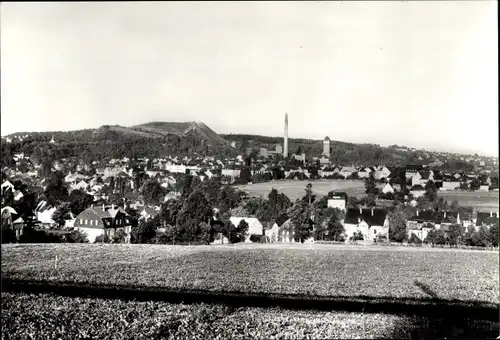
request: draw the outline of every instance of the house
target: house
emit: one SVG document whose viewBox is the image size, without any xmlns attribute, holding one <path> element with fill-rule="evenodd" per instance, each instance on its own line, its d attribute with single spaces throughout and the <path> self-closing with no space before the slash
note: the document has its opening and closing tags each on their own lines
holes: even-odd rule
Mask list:
<svg viewBox="0 0 500 340">
<path fill-rule="evenodd" d="M 441 185 L 440 190 L 445 191 L 455 190 L 460 188 L 460 182 L 458 181 L 453 181 L 443 180 L 442 183 L 442 187 Z"/>
<path fill-rule="evenodd" d="M 351 208 L 347 210 L 343 223 L 345 231 L 346 237 L 348 239 L 358 232 L 362 232 L 364 240 L 373 241 L 378 235 L 382 235 L 388 238 L 389 232 L 389 222 L 386 210 L 377 208 L 366 209 L 355 209 Z"/>
<path fill-rule="evenodd" d="M 19 190 L 16 190 L 14 193 L 14 201 L 18 201 L 22 199 L 24 197 L 23 193 Z"/>
<path fill-rule="evenodd" d="M 1 189 L 1 193 L 5 193 L 8 190 L 14 191 L 14 185 L 10 182 L 7 180 L 3 182 L 0 187 Z"/>
<path fill-rule="evenodd" d="M 418 165 L 407 165 L 405 168 L 405 177 L 406 179 L 410 179 L 415 175 L 421 170 L 423 169 L 423 167 Z"/>
<path fill-rule="evenodd" d="M 423 211 L 417 210 L 416 214 L 408 219 L 406 223 L 408 230 L 421 230 L 425 227 L 430 225 L 432 231 L 432 228 L 436 228 L 438 230 L 443 226 L 450 225 L 453 223 L 461 224 L 460 216 L 457 212 L 445 211 L 438 212 L 431 210 L 425 210 Z M 424 237 L 422 238 L 417 235 L 423 242 L 427 235 L 424 230 Z"/>
<path fill-rule="evenodd" d="M 232 224 L 236 227 L 238 226 L 241 220 L 245 220 L 249 226 L 247 234 L 244 242 L 249 243 L 247 242 L 251 242 L 250 240 L 250 236 L 253 235 L 263 235 L 263 227 L 261 223 L 257 218 L 245 217 L 230 217 L 230 220 Z"/>
<path fill-rule="evenodd" d="M 335 192 L 332 197 L 327 200 L 327 206 L 333 208 L 337 208 L 344 211 L 346 210 L 346 208 L 347 194 L 343 192 Z"/>
<path fill-rule="evenodd" d="M 265 231 L 265 235 L 268 242 L 273 243 L 277 243 L 279 238 L 279 227 L 276 222 L 275 222 L 270 229 L 266 229 Z"/>
<path fill-rule="evenodd" d="M 381 191 L 382 191 L 382 193 L 386 194 L 390 193 L 394 193 L 395 191 L 393 187 L 390 183 L 386 183 L 384 187 L 383 187 Z"/>
<path fill-rule="evenodd" d="M 352 175 L 357 170 L 353 167 L 342 167 L 339 174 L 345 178 L 346 178 Z"/>
<path fill-rule="evenodd" d="M 412 186 L 416 185 L 420 185 L 425 186 L 429 180 L 434 180 L 434 173 L 431 169 L 430 171 L 420 171 L 415 174 L 412 178 Z"/>
<path fill-rule="evenodd" d="M 481 185 L 478 190 L 478 191 L 483 192 L 488 192 L 489 190 L 489 185 Z"/>
<path fill-rule="evenodd" d="M 126 233 L 126 242 L 130 243 L 130 237 L 131 227 L 128 219 L 128 215 L 122 208 L 113 206 L 109 207 L 102 205 L 102 207 L 96 207 L 92 206 L 79 214 L 76 218 L 74 224 L 74 228 L 87 234 L 89 242 L 95 242 L 95 239 L 99 236 L 106 235 L 112 238 L 117 231 L 122 230 Z"/>
<path fill-rule="evenodd" d="M 24 226 L 25 224 L 24 220 L 20 217 L 18 217 L 13 223 L 12 221 L 13 230 L 14 228 L 16 238 L 19 239 L 20 236 L 23 235 Z"/>
<path fill-rule="evenodd" d="M 410 193 L 416 198 L 424 196 L 425 192 L 426 192 L 423 186 L 421 185 L 415 185 L 410 189 Z"/>
<path fill-rule="evenodd" d="M 15 209 L 9 206 L 8 206 L 1 208 L 1 224 L 2 228 L 8 228 L 13 229 L 13 222 L 15 215 L 19 215 L 18 214 Z"/>
<path fill-rule="evenodd" d="M 52 216 L 57 209 L 56 207 L 52 207 L 48 206 L 46 201 L 41 201 L 37 206 L 35 209 L 35 215 L 37 220 L 40 221 L 41 225 L 46 228 L 53 227 L 51 226 L 56 226 L 57 224 L 52 218 Z"/>
<path fill-rule="evenodd" d="M 389 178 L 390 174 L 391 176 L 391 172 L 386 166 L 382 166 L 377 170 L 375 172 L 375 177 L 378 181 L 379 180 L 383 178 Z"/>
</svg>

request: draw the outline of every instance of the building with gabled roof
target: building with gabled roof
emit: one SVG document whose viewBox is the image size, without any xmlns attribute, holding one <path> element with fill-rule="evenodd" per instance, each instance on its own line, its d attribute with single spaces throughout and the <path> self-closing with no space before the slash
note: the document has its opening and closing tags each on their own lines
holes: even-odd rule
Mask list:
<svg viewBox="0 0 500 340">
<path fill-rule="evenodd" d="M 389 222 L 386 209 L 374 208 L 357 209 L 351 208 L 347 210 L 343 223 L 347 239 L 348 239 L 358 232 L 362 233 L 365 240 L 371 241 L 376 239 L 380 235 L 385 236 L 388 240 L 389 230 Z"/>
<path fill-rule="evenodd" d="M 95 239 L 99 236 L 106 235 L 111 238 L 119 230 L 123 230 L 126 234 L 126 242 L 129 243 L 130 239 L 131 225 L 128 218 L 128 214 L 120 207 L 102 205 L 102 207 L 98 207 L 92 206 L 79 214 L 75 219 L 74 224 L 74 228 L 87 234 L 89 242 L 95 242 Z"/>
</svg>

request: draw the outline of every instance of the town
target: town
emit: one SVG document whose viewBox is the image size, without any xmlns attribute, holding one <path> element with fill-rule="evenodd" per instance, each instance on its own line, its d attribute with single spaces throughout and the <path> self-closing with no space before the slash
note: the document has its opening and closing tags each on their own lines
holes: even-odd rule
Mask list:
<svg viewBox="0 0 500 340">
<path fill-rule="evenodd" d="M 2 242 L 107 242 L 177 244 L 207 244 L 243 242 L 275 243 L 284 242 L 353 242 L 366 244 L 392 242 L 458 245 L 481 247 L 498 246 L 498 194 L 498 164 L 495 158 L 457 156 L 456 160 L 467 165 L 467 170 L 451 172 L 446 166 L 454 157 L 426 153 L 418 159 L 420 164 L 393 165 L 377 164 L 335 164 L 330 160 L 331 146 L 328 136 L 323 140 L 321 155 L 289 154 L 288 119 L 286 114 L 283 144 L 277 143 L 273 151 L 260 147 L 247 147 L 235 157 L 203 156 L 138 157 L 85 162 L 81 159 L 58 159 L 51 162 L 35 161 L 24 153 L 12 154 L 2 170 Z M 468 195 L 475 192 L 479 198 L 486 194 L 494 203 L 489 206 L 467 204 Z M 297 198 L 276 190 L 283 183 L 290 183 L 300 191 Z M 252 188 L 261 185 L 268 190 L 262 195 L 252 194 Z M 22 141 L 22 136 L 2 140 L 2 145 Z M 316 187 L 325 188 L 326 195 L 315 194 Z M 53 146 L 58 143 L 53 136 L 46 144 Z M 236 141 L 229 141 L 232 148 L 236 148 Z M 449 192 L 454 199 L 447 200 Z"/>
</svg>

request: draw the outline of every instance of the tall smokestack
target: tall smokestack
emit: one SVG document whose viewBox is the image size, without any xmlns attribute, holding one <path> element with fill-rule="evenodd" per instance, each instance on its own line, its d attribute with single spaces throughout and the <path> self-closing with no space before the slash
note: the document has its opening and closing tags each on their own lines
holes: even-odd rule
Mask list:
<svg viewBox="0 0 500 340">
<path fill-rule="evenodd" d="M 285 158 L 288 157 L 288 115 L 289 114 L 285 113 L 285 121 L 284 138 L 284 142 L 283 155 Z"/>
</svg>

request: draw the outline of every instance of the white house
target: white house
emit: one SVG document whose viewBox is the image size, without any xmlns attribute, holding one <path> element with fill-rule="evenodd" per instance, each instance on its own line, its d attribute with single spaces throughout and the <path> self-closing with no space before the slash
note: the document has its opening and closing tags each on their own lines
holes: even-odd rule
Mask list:
<svg viewBox="0 0 500 340">
<path fill-rule="evenodd" d="M 391 184 L 389 183 L 388 183 L 382 188 L 381 192 L 385 194 L 390 193 L 394 193 L 395 191 Z"/>
<path fill-rule="evenodd" d="M 378 170 L 375 171 L 375 177 L 378 181 L 379 180 L 383 178 L 387 178 L 390 176 L 391 172 L 386 166 L 380 166 Z"/>
<path fill-rule="evenodd" d="M 346 210 L 346 201 L 344 197 L 336 196 L 333 197 L 327 200 L 327 204 L 328 208 L 337 208 L 344 211 Z"/>
<path fill-rule="evenodd" d="M 363 209 L 348 209 L 345 216 L 343 223 L 347 239 L 355 234 L 353 233 L 362 232 L 364 240 L 374 240 L 378 235 L 382 235 L 388 238 L 389 228 L 389 222 L 386 210 L 374 208 L 368 209 Z"/>
<path fill-rule="evenodd" d="M 233 225 L 237 227 L 239 224 L 241 220 L 245 220 L 249 226 L 245 241 L 246 243 L 251 242 L 250 240 L 250 236 L 254 234 L 255 235 L 263 235 L 263 227 L 259 220 L 257 218 L 247 217 L 231 217 L 230 220 Z"/>
<path fill-rule="evenodd" d="M 46 201 L 41 201 L 37 206 L 35 209 L 35 212 L 37 220 L 40 221 L 42 225 L 48 227 L 53 226 L 57 224 L 52 218 L 52 216 L 57 209 L 56 207 L 50 207 L 48 206 Z"/>
<path fill-rule="evenodd" d="M 488 192 L 489 190 L 489 186 L 487 185 L 481 185 L 478 190 L 479 191 L 484 192 Z"/>
<path fill-rule="evenodd" d="M 418 198 L 419 197 L 424 196 L 426 191 L 425 190 L 421 185 L 415 185 L 410 189 L 410 193 L 412 194 L 414 198 Z"/>
<path fill-rule="evenodd" d="M 14 191 L 14 185 L 7 180 L 5 181 L 4 181 L 0 187 L 1 187 L 1 191 L 3 194 L 4 190 L 9 190 Z"/>
<path fill-rule="evenodd" d="M 441 191 L 450 191 L 455 190 L 460 188 L 460 182 L 458 181 L 444 181 L 443 180 L 442 185 L 440 188 Z"/>
</svg>

